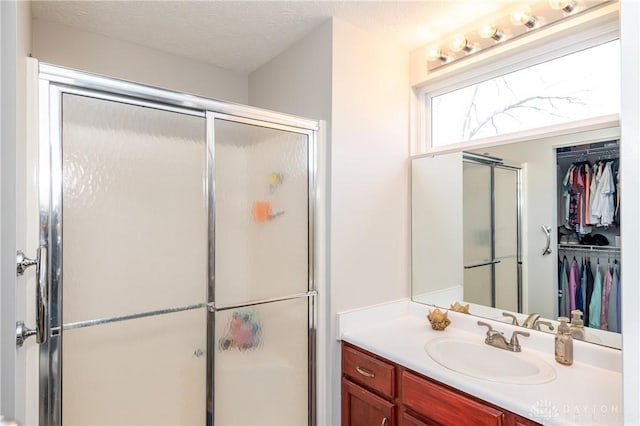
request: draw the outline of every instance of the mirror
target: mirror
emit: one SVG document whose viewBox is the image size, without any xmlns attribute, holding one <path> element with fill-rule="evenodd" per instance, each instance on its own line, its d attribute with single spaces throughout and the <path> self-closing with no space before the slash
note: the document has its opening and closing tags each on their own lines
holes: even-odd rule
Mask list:
<svg viewBox="0 0 640 426">
<path fill-rule="evenodd" d="M 611 127 L 528 141 L 475 148 L 468 153 L 456 152 L 413 158 L 411 166 L 412 234 L 412 300 L 448 309 L 455 302 L 470 305 L 470 314 L 553 332 L 560 314 L 570 316 L 572 310 L 581 306 L 587 315 L 590 311 L 587 298 L 593 295 L 594 279 L 605 285 L 605 276 L 610 272 L 609 286 L 617 292 L 608 293 L 607 307 L 611 307 L 601 325 L 597 320 L 588 328 L 589 322 L 585 317 L 585 341 L 617 348 L 621 347 L 621 331 L 616 319 L 617 311 L 615 302 L 622 284 L 615 272 L 620 260 L 620 221 L 618 217 L 606 226 L 592 225 L 587 218 L 583 226 L 573 217 L 568 220 L 567 202 L 575 203 L 563 182 L 570 168 L 588 164 L 592 172 L 594 166 L 605 168 L 609 162 L 614 171 L 619 148 L 619 127 Z M 589 271 L 594 275 L 588 292 L 587 285 Z M 587 173 L 584 165 L 580 173 Z M 602 297 L 599 293 L 592 301 Z"/>
</svg>

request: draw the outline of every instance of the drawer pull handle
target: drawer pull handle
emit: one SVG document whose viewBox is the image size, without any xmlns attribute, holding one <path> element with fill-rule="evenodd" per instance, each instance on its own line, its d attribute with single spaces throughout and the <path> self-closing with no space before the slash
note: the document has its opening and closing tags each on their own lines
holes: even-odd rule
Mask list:
<svg viewBox="0 0 640 426">
<path fill-rule="evenodd" d="M 388 422 L 386 417 L 385 417 L 382 419 L 381 426 L 386 426 Z"/>
<path fill-rule="evenodd" d="M 362 375 L 369 378 L 374 378 L 375 376 L 375 374 L 368 371 L 364 369 L 359 366 L 356 366 L 356 371 Z"/>
</svg>

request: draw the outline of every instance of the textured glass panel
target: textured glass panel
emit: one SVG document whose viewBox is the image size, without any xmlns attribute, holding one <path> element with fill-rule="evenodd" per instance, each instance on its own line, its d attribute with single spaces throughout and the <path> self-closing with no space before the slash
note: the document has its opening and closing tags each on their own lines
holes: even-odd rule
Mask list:
<svg viewBox="0 0 640 426">
<path fill-rule="evenodd" d="M 464 162 L 463 167 L 463 232 L 464 264 L 467 266 L 491 260 L 491 170 L 489 166 L 472 163 Z"/>
<path fill-rule="evenodd" d="M 517 256 L 517 172 L 509 169 L 503 169 L 495 167 L 495 234 L 495 257 L 499 259 L 505 256 Z"/>
<path fill-rule="evenodd" d="M 206 410 L 206 309 L 199 309 L 160 316 L 63 331 L 63 425 L 205 425 Z"/>
<path fill-rule="evenodd" d="M 215 216 L 216 220 L 215 239 L 215 277 L 216 305 L 221 306 L 259 299 L 283 296 L 305 292 L 308 288 L 308 159 L 307 136 L 294 133 L 220 120 L 215 121 Z"/>
<path fill-rule="evenodd" d="M 302 298 L 215 313 L 215 396 L 214 417 L 216 426 L 239 425 L 307 425 L 308 409 L 308 298 Z"/>
<path fill-rule="evenodd" d="M 517 261 L 515 257 L 510 258 L 503 258 L 499 264 L 496 264 L 496 308 L 512 312 L 518 312 L 518 295 L 517 272 Z"/>
<path fill-rule="evenodd" d="M 486 306 L 491 306 L 491 283 L 492 279 L 491 272 L 491 265 L 487 265 L 485 266 L 464 270 L 464 302 L 473 303 Z"/>
<path fill-rule="evenodd" d="M 205 145 L 205 121 L 201 118 L 74 95 L 63 95 L 63 309 L 64 323 L 202 302 L 206 302 L 207 219 L 204 189 Z"/>
<path fill-rule="evenodd" d="M 494 78 L 434 97 L 431 103 L 431 143 L 434 147 L 448 145 L 459 142 L 500 135 L 596 117 L 620 113 L 620 52 L 619 39 L 604 44 Z"/>
</svg>

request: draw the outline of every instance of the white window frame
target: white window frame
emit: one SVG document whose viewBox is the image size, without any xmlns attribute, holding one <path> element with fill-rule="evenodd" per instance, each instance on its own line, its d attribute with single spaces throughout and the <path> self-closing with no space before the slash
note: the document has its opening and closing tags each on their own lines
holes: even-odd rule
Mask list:
<svg viewBox="0 0 640 426">
<path fill-rule="evenodd" d="M 619 114 L 614 114 L 499 135 L 436 147 L 432 147 L 431 134 L 431 99 L 438 96 L 472 85 L 611 41 L 619 39 L 619 5 L 614 3 L 582 15 L 539 30 L 530 35 L 479 54 L 476 58 L 471 57 L 457 64 L 453 63 L 429 75 L 425 81 L 413 87 L 412 100 L 412 131 L 411 152 L 412 156 L 430 155 L 458 151 L 472 147 L 477 148 L 490 145 L 497 145 L 573 133 L 578 130 L 582 131 L 619 126 Z"/>
</svg>

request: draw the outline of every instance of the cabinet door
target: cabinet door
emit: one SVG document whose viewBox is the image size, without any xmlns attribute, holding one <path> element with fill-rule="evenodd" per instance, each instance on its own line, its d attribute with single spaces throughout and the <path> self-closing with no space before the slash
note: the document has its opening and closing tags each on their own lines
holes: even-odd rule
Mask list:
<svg viewBox="0 0 640 426">
<path fill-rule="evenodd" d="M 342 382 L 342 426 L 395 426 L 395 405 L 349 381 L 343 377 Z"/>
<path fill-rule="evenodd" d="M 402 376 L 403 404 L 426 418 L 443 425 L 468 426 L 503 426 L 503 412 L 480 402 L 411 373 L 404 372 Z"/>
</svg>

